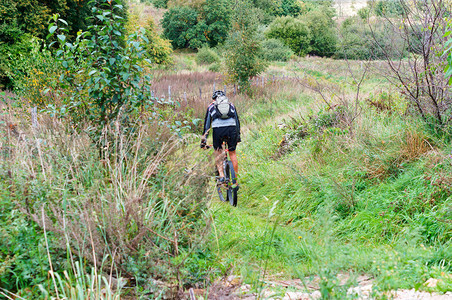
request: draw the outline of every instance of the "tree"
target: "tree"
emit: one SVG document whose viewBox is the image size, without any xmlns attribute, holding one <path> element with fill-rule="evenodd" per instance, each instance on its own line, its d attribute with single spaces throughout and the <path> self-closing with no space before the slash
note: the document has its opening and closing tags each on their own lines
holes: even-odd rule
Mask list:
<svg viewBox="0 0 452 300">
<path fill-rule="evenodd" d="M 162 23 L 165 37 L 170 40 L 174 48 L 188 48 L 197 49 L 201 48 L 203 44 L 208 44 L 213 47 L 220 43 L 224 42 L 225 38 L 230 27 L 230 10 L 228 7 L 228 0 L 206 0 L 199 8 L 186 6 L 180 6 L 169 9 L 164 15 Z"/>
<path fill-rule="evenodd" d="M 107 126 L 111 126 L 113 122 L 117 122 L 126 131 L 131 129 L 128 123 L 130 113 L 145 104 L 150 90 L 146 83 L 150 80 L 148 76 L 144 75 L 144 66 L 150 62 L 146 57 L 146 52 L 140 41 L 147 41 L 144 32 L 134 33 L 123 39 L 121 31 L 124 26 L 124 20 L 119 14 L 124 8 L 119 0 L 96 0 L 93 10 L 96 21 L 91 21 L 95 24 L 89 28 L 89 32 L 79 33 L 75 42 L 69 43 L 64 33 L 69 30 L 59 25 L 67 23 L 55 16 L 49 30 L 52 35 L 56 35 L 58 47 L 55 51 L 55 55 L 59 60 L 64 71 L 60 78 L 60 85 L 62 90 L 67 90 L 69 85 L 71 93 L 64 101 L 64 111 L 69 114 L 75 125 L 88 122 L 92 125 L 93 130 L 89 134 L 98 147 L 101 158 L 105 147 L 113 146 L 110 136 L 103 136 L 103 129 Z"/>
<path fill-rule="evenodd" d="M 375 2 L 373 5 L 374 11 L 376 16 L 399 16 L 403 15 L 404 11 L 403 6 L 401 1 L 397 0 L 380 0 Z"/>
<path fill-rule="evenodd" d="M 433 0 L 425 1 L 421 0 L 411 1 L 399 0 L 403 10 L 401 20 L 397 22 L 389 16 L 383 16 L 391 26 L 391 31 L 400 36 L 404 44 L 404 48 L 409 50 L 413 53 L 408 55 L 380 42 L 374 30 L 375 25 L 369 22 L 374 41 L 379 45 L 389 68 L 387 78 L 400 88 L 402 93 L 412 103 L 413 107 L 427 124 L 431 125 L 436 129 L 442 129 L 451 124 L 452 120 L 450 113 L 452 108 L 451 93 L 444 72 L 444 60 L 442 55 L 445 43 L 444 35 L 446 26 L 446 18 L 449 14 L 449 1 L 441 0 Z"/>
<path fill-rule="evenodd" d="M 166 38 L 170 40 L 174 48 L 190 48 L 194 49 L 199 48 L 208 41 L 203 34 L 202 25 L 198 25 L 198 17 L 199 13 L 194 9 L 189 7 L 177 7 L 171 9 L 165 13 L 162 22 L 163 32 Z"/>
<path fill-rule="evenodd" d="M 10 66 L 16 56 L 27 55 L 27 52 L 19 52 L 28 47 L 22 47 L 26 42 L 34 43 L 34 36 L 44 40 L 48 33 L 48 20 L 55 14 L 59 14 L 61 18 L 67 21 L 67 38 L 72 39 L 76 37 L 78 30 L 86 31 L 91 22 L 88 18 L 91 14 L 92 8 L 95 2 L 88 0 L 0 0 L 0 85 L 10 88 L 14 88 L 14 81 L 11 77 Z M 124 10 L 120 13 L 123 18 L 127 18 L 127 12 Z M 122 0 L 123 3 L 127 1 Z"/>
<path fill-rule="evenodd" d="M 310 47 L 311 49 L 309 53 L 320 56 L 326 56 L 328 57 L 334 55 L 336 51 L 337 37 L 335 28 L 336 26 L 332 16 L 323 10 L 315 10 L 307 13 L 304 17 L 309 28 L 311 33 L 312 33 L 311 38 Z"/>
<path fill-rule="evenodd" d="M 249 82 L 250 78 L 259 74 L 264 71 L 267 65 L 262 58 L 261 50 L 262 52 L 261 44 L 257 29 L 257 20 L 253 4 L 246 0 L 237 0 L 233 12 L 232 25 L 232 29 L 226 42 L 226 63 L 227 73 L 231 81 L 238 83 L 244 90 L 248 91 L 250 86 Z"/>
<path fill-rule="evenodd" d="M 146 27 L 146 31 L 145 36 L 149 42 L 143 44 L 152 62 L 156 64 L 169 64 L 173 61 L 171 55 L 173 52 L 171 45 L 169 41 L 161 37 L 157 32 L 157 28 L 153 19 L 150 18 Z"/>
<path fill-rule="evenodd" d="M 302 1 L 296 0 L 282 0 L 281 3 L 280 14 L 278 15 L 283 16 L 294 16 L 294 17 L 298 16 L 303 13 L 305 9 L 305 5 Z"/>
<path fill-rule="evenodd" d="M 45 38 L 47 34 L 47 24 L 52 15 L 57 13 L 68 22 L 67 28 L 71 36 L 75 36 L 78 30 L 86 30 L 89 25 L 86 20 L 90 13 L 91 9 L 91 0 L 48 0 L 44 1 L 32 0 L 0 0 L 0 23 L 10 23 L 14 21 L 21 30 L 40 38 Z"/>
<path fill-rule="evenodd" d="M 271 23 L 265 35 L 269 38 L 274 38 L 279 39 L 282 41 L 294 51 L 294 53 L 300 56 L 303 56 L 310 52 L 311 48 L 310 46 L 311 40 L 311 32 L 309 28 L 304 21 L 293 17 L 278 17 Z"/>
<path fill-rule="evenodd" d="M 229 3 L 231 3 L 227 0 L 207 0 L 202 7 L 202 16 L 207 26 L 207 30 L 205 33 L 210 47 L 214 47 L 218 44 L 224 42 L 226 38 L 231 25 L 231 11 Z"/>
</svg>

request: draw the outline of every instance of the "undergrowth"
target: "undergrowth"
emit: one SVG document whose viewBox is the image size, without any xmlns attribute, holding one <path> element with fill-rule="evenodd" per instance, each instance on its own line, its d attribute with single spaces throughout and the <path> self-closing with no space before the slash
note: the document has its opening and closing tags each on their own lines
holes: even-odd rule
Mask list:
<svg viewBox="0 0 452 300">
<path fill-rule="evenodd" d="M 238 209 L 231 210 L 220 204 L 215 206 L 216 227 L 222 228 L 218 243 L 212 243 L 212 249 L 218 249 L 222 257 L 235 261 L 245 282 L 256 284 L 265 280 L 260 277 L 264 271 L 264 263 L 260 254 L 263 246 L 271 255 L 267 266 L 272 269 L 268 278 L 322 276 L 322 269 L 333 277 L 340 273 L 369 274 L 373 279 L 375 295 L 392 289 L 407 288 L 444 292 L 451 289 L 449 276 L 452 272 L 452 222 L 452 188 L 449 175 L 452 171 L 452 162 L 449 154 L 451 146 L 443 136 L 430 131 L 414 116 L 407 113 L 402 99 L 395 96 L 382 107 L 376 107 L 375 102 L 360 102 L 360 113 L 352 125 L 342 121 L 343 112 L 340 105 L 331 110 L 319 103 L 318 98 L 308 91 L 289 97 L 283 96 L 288 89 L 274 90 L 271 97 L 278 103 L 268 101 L 265 96 L 256 98 L 256 109 L 242 117 L 247 136 L 238 148 L 241 190 Z M 264 239 L 268 234 L 265 224 L 265 217 L 274 202 L 279 202 L 274 212 L 279 216 L 277 227 L 270 243 Z M 440 284 L 430 289 L 425 283 L 429 278 L 440 278 Z M 325 293 L 334 288 L 339 294 L 340 284 L 325 287 Z M 371 76 L 369 86 L 364 85 L 364 91 L 379 81 Z M 382 85 L 382 99 L 386 99 L 389 89 Z M 372 100 L 379 98 L 374 92 Z M 334 74 L 330 80 L 337 82 Z M 286 88 L 295 84 L 287 82 Z M 307 72 L 313 76 L 318 73 Z"/>
</svg>

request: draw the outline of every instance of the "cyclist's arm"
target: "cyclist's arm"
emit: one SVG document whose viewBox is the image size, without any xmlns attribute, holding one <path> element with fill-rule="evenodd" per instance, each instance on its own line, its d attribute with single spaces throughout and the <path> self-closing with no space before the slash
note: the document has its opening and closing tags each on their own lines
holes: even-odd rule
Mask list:
<svg viewBox="0 0 452 300">
<path fill-rule="evenodd" d="M 208 135 L 208 130 L 210 129 L 212 120 L 211 117 L 211 115 L 209 110 L 208 108 L 206 112 L 204 125 L 203 136 L 204 134 L 206 139 Z M 207 131 L 207 135 L 206 133 Z"/>
<path fill-rule="evenodd" d="M 238 141 L 241 141 L 240 132 L 240 123 L 237 111 L 237 109 L 235 115 L 236 122 L 236 126 L 238 138 Z"/>
</svg>

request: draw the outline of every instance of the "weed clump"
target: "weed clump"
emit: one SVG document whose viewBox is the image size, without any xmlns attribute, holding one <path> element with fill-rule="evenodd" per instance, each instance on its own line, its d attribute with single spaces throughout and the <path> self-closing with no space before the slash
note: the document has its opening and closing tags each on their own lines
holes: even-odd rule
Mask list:
<svg viewBox="0 0 452 300">
<path fill-rule="evenodd" d="M 198 65 L 209 65 L 220 62 L 220 58 L 216 52 L 212 49 L 208 47 L 204 47 L 200 49 L 199 49 L 197 54 L 196 57 L 196 61 Z"/>
</svg>

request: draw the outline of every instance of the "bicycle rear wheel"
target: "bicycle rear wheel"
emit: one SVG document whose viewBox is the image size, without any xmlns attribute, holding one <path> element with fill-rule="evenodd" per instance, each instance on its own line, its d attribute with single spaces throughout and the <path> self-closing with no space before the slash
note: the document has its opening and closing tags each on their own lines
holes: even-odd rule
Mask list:
<svg viewBox="0 0 452 300">
<path fill-rule="evenodd" d="M 228 182 L 227 195 L 227 200 L 232 206 L 236 207 L 237 205 L 237 195 L 238 189 L 237 187 L 233 187 L 233 185 L 235 186 L 237 182 L 236 181 L 236 175 L 233 166 L 232 162 L 228 160 L 225 164 L 225 173 L 226 181 Z"/>
</svg>

